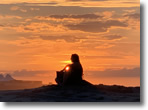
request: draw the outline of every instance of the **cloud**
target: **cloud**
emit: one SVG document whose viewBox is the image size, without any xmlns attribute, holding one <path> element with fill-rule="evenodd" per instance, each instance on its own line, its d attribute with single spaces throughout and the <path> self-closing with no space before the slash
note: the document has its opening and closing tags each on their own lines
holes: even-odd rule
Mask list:
<svg viewBox="0 0 148 110">
<path fill-rule="evenodd" d="M 39 74 L 46 74 L 50 72 L 48 71 L 41 71 L 43 70 L 39 71 L 35 70 L 36 71 L 30 71 L 23 69 L 25 70 L 19 70 L 21 71 L 17 70 L 13 72 L 12 73 L 13 76 L 22 77 L 28 77 L 37 76 Z"/>
<path fill-rule="evenodd" d="M 68 18 L 79 19 L 83 19 L 81 18 L 86 19 L 93 19 L 102 18 L 104 16 L 93 14 L 83 14 L 81 15 L 50 15 L 51 18 L 61 19 Z"/>
<path fill-rule="evenodd" d="M 90 1 L 93 2 L 94 1 L 98 2 L 103 1 L 109 1 L 107 0 L 67 0 L 65 1 L 72 2 L 83 2 L 88 1 L 86 2 Z"/>
<path fill-rule="evenodd" d="M 7 15 L 3 16 L 5 15 L 0 15 L 0 19 L 8 20 L 13 19 L 21 19 L 23 18 L 19 16 Z"/>
<path fill-rule="evenodd" d="M 35 3 L 31 2 L 33 3 L 25 2 L 21 3 L 17 3 L 18 5 L 31 6 L 52 6 L 53 4 L 53 6 L 58 4 L 58 2 L 53 2 L 55 1 L 51 2 L 48 2 L 44 3 L 46 2 L 41 3 L 43 2 L 37 3 L 33 2 Z"/>
<path fill-rule="evenodd" d="M 112 55 L 108 56 L 110 55 L 106 56 L 98 56 L 100 55 L 96 56 L 91 55 L 87 56 L 88 55 L 84 56 L 84 58 L 89 59 L 97 59 L 95 58 L 103 59 L 101 58 L 106 59 L 123 59 L 125 57 L 121 56 L 110 56 Z"/>
<path fill-rule="evenodd" d="M 107 35 L 102 37 L 106 40 L 119 40 L 125 37 L 122 36 L 120 35 Z"/>
<path fill-rule="evenodd" d="M 88 0 L 91 1 L 110 1 L 108 0 Z"/>
<path fill-rule="evenodd" d="M 133 29 L 137 30 L 138 32 L 140 29 L 140 14 L 138 11 L 137 13 L 133 13 L 125 14 L 122 16 L 126 18 L 123 19 L 126 19 L 130 28 Z"/>
<path fill-rule="evenodd" d="M 34 29 L 26 27 L 24 27 L 24 30 L 29 31 L 34 31 Z"/>
<path fill-rule="evenodd" d="M 56 32 L 56 34 L 62 31 L 65 31 L 66 29 L 63 25 L 53 24 L 54 23 L 40 22 L 31 22 L 33 21 L 29 22 L 26 21 L 26 24 L 20 25 L 15 26 L 14 29 L 18 31 L 16 32 L 30 32 L 34 35 L 36 35 L 40 34 L 41 36 L 41 32 L 43 35 L 43 33 L 47 35 L 50 33 L 48 32 L 52 33 Z"/>
<path fill-rule="evenodd" d="M 39 8 L 30 8 L 31 11 L 39 11 L 41 9 Z"/>
<path fill-rule="evenodd" d="M 115 12 L 113 11 L 104 11 L 103 13 L 104 17 L 109 18 L 111 18 Z"/>
<path fill-rule="evenodd" d="M 124 15 L 124 17 L 133 18 L 131 19 L 136 19 L 140 20 L 140 13 L 133 13 L 132 14 L 128 14 Z"/>
<path fill-rule="evenodd" d="M 115 70 L 109 69 L 102 71 L 89 71 L 85 73 L 90 73 L 88 74 L 94 77 L 140 77 L 140 68 L 138 67 L 136 68 L 130 69 L 122 68 L 124 69 Z"/>
<path fill-rule="evenodd" d="M 20 9 L 20 11 L 26 13 L 27 11 L 28 10 L 22 9 Z"/>
<path fill-rule="evenodd" d="M 82 39 L 88 39 L 85 37 L 81 37 L 73 35 L 74 36 L 70 35 L 66 35 L 56 36 L 42 36 L 44 35 L 40 36 L 41 39 L 46 40 L 54 40 L 52 41 L 61 40 L 65 40 L 67 42 L 78 42 Z"/>
<path fill-rule="evenodd" d="M 15 6 L 14 6 L 10 8 L 11 11 L 15 11 L 19 9 L 21 7 Z"/>
<path fill-rule="evenodd" d="M 67 0 L 65 1 L 72 2 L 79 2 L 84 0 Z"/>
<path fill-rule="evenodd" d="M 104 22 L 102 21 L 96 21 L 86 22 L 82 22 L 78 24 L 73 24 L 63 25 L 72 30 L 78 30 L 86 32 L 98 33 L 101 32 L 106 32 L 108 29 L 109 28 L 113 26 L 122 27 L 127 27 L 128 26 L 127 23 L 116 20 L 109 20 Z"/>
<path fill-rule="evenodd" d="M 133 2 L 129 2 L 131 1 L 127 2 L 122 2 L 120 3 L 131 4 L 138 4 L 140 3 L 135 1 Z"/>
<path fill-rule="evenodd" d="M 2 24 L 0 24 L 0 27 L 6 27 Z"/>
<path fill-rule="evenodd" d="M 139 11 L 139 7 L 134 7 L 128 8 L 124 7 L 120 8 L 107 8 L 102 6 L 100 7 L 90 7 L 91 4 L 89 4 L 89 1 L 87 5 L 84 5 L 85 7 L 78 6 L 77 3 L 75 5 L 77 6 L 72 6 L 71 7 L 72 3 L 66 4 L 69 6 L 65 6 L 55 5 L 57 6 L 51 5 L 52 6 L 45 4 L 47 3 L 42 3 L 46 5 L 40 5 L 36 3 L 34 4 L 28 3 L 24 4 L 26 3 L 18 4 L 20 3 L 12 4 L 0 4 L 0 13 L 4 15 L 9 15 L 20 16 L 25 18 L 30 17 L 41 16 L 58 15 L 65 15 L 69 14 L 80 15 L 91 13 L 101 13 L 105 11 L 110 11 L 108 12 L 115 11 L 116 14 L 120 14 L 118 15 L 121 16 L 123 12 L 123 10 L 133 9 Z M 20 12 L 19 9 L 22 9 L 27 10 L 27 14 L 26 12 L 25 14 Z M 31 11 L 29 10 L 32 8 L 36 8 L 38 10 Z M 97 5 L 95 1 L 93 4 Z M 89 6 L 89 7 L 86 6 L 90 5 Z M 13 9 L 15 11 L 12 11 Z M 10 10 L 11 8 L 12 10 Z M 99 5 L 99 2 L 98 3 Z"/>
<path fill-rule="evenodd" d="M 12 11 L 17 11 L 18 10 L 25 13 L 26 12 L 28 11 L 25 9 L 23 9 L 17 6 L 13 6 L 9 9 Z"/>
</svg>

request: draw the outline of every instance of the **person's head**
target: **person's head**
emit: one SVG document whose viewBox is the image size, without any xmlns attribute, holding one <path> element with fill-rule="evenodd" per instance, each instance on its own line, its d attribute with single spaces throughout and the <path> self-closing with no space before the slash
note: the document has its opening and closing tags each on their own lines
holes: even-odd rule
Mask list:
<svg viewBox="0 0 148 110">
<path fill-rule="evenodd" d="M 79 56 L 76 54 L 72 54 L 71 56 L 71 60 L 73 63 L 76 62 L 81 62 L 79 60 Z"/>
</svg>

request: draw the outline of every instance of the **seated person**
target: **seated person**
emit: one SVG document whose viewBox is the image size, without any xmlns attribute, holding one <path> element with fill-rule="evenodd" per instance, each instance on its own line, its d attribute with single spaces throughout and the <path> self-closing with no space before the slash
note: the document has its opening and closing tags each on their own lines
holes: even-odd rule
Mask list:
<svg viewBox="0 0 148 110">
<path fill-rule="evenodd" d="M 72 64 L 67 65 L 63 70 L 57 72 L 57 78 L 55 79 L 58 85 L 78 85 L 82 82 L 83 70 L 83 69 L 80 63 L 79 56 L 76 54 L 72 54 L 71 58 Z"/>
</svg>

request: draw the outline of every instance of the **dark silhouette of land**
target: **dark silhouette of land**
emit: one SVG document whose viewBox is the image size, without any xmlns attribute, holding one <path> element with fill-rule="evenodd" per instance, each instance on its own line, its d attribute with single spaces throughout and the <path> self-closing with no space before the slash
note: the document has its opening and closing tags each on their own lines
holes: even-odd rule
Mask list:
<svg viewBox="0 0 148 110">
<path fill-rule="evenodd" d="M 8 81 L 15 80 L 12 76 L 8 74 L 4 76 L 3 74 L 0 74 L 0 81 Z"/>
<path fill-rule="evenodd" d="M 12 77 L 12 76 L 8 74 L 5 76 L 1 74 L 0 75 L 0 90 L 13 90 L 24 89 L 35 88 L 43 86 L 42 81 L 31 81 L 17 80 Z"/>
<path fill-rule="evenodd" d="M 64 86 L 52 85 L 44 86 L 37 88 L 32 89 L 18 90 L 0 91 L 0 101 L 7 102 L 139 102 L 140 100 L 140 87 L 127 87 L 115 85 L 109 86 L 101 84 L 100 85 L 84 86 Z"/>
<path fill-rule="evenodd" d="M 43 86 L 41 82 L 39 81 L 26 81 L 16 80 L 9 75 L 7 75 L 9 80 L 6 80 L 8 78 L 3 77 L 3 79 L 1 78 L 3 81 L 0 81 L 0 101 L 3 102 L 139 102 L 140 100 L 140 87 L 127 87 L 116 85 L 109 86 L 101 84 L 97 85 L 94 85 L 84 80 L 81 81 L 81 84 L 77 85 L 68 85 L 64 86 L 58 85 L 53 85 Z"/>
</svg>

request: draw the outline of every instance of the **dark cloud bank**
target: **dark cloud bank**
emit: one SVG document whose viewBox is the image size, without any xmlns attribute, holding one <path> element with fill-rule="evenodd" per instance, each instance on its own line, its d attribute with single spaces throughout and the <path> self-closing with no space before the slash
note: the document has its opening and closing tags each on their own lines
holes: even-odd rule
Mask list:
<svg viewBox="0 0 148 110">
<path fill-rule="evenodd" d="M 72 24 L 64 25 L 67 27 L 72 30 L 78 30 L 86 32 L 91 32 L 95 33 L 102 32 L 106 32 L 108 29 L 109 28 L 113 26 L 122 27 L 126 27 L 129 25 L 125 22 L 123 22 L 116 20 L 110 20 L 106 21 L 98 21 L 86 22 L 82 22 L 78 24 Z"/>
<path fill-rule="evenodd" d="M 138 68 L 128 69 L 125 68 L 116 70 L 108 69 L 107 69 L 103 71 L 86 71 L 85 70 L 84 75 L 92 77 L 97 77 L 95 78 L 100 77 L 140 77 L 140 67 L 136 67 Z M 30 77 L 37 76 L 39 74 L 49 74 L 49 76 L 52 74 L 54 73 L 52 72 L 56 73 L 53 71 L 49 71 L 43 70 L 39 71 L 35 70 L 36 71 L 26 70 L 19 70 L 15 71 L 11 73 L 13 75 L 11 76 L 24 77 Z M 5 73 L 8 74 L 10 73 Z M 89 76 L 88 74 L 89 72 Z"/>
<path fill-rule="evenodd" d="M 28 70 L 22 69 L 24 70 L 17 70 L 13 72 L 12 73 L 13 76 L 24 77 L 30 77 L 35 76 L 39 74 L 46 74 L 50 72 L 51 71 L 43 71 L 45 70 L 41 71 L 43 70 L 39 71 L 32 71 L 34 70 L 30 71 L 32 70 Z"/>
<path fill-rule="evenodd" d="M 51 15 L 48 17 L 59 19 L 69 18 L 78 19 L 83 19 L 81 18 L 86 19 L 92 19 L 103 18 L 103 16 L 94 14 L 86 14 L 78 15 L 74 15 L 68 14 L 70 15 L 66 14 L 68 15 Z"/>
<path fill-rule="evenodd" d="M 129 69 L 125 69 L 127 68 L 116 70 L 108 69 L 104 71 L 87 71 L 87 73 L 90 73 L 92 77 L 140 77 L 140 69 L 138 66 L 137 68 Z"/>
</svg>

